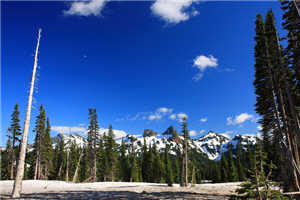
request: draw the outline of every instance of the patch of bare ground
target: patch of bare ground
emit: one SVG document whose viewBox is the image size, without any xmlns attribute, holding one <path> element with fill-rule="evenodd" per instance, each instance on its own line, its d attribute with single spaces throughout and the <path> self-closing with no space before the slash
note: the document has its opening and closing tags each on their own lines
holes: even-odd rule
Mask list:
<svg viewBox="0 0 300 200">
<path fill-rule="evenodd" d="M 127 199 L 134 200 L 155 200 L 159 199 L 166 200 L 193 200 L 197 199 L 202 200 L 222 200 L 229 199 L 229 196 L 232 195 L 240 183 L 201 184 L 198 184 L 193 187 L 183 188 L 179 187 L 176 183 L 172 188 L 165 185 L 167 184 L 145 183 L 136 183 L 114 182 L 81 183 L 76 184 L 68 183 L 61 181 L 38 181 L 28 180 L 23 182 L 23 190 L 21 199 L 75 199 L 98 199 L 109 200 L 118 199 L 123 200 Z M 12 190 L 13 181 L 0 181 L 0 199 L 10 199 L 10 195 Z"/>
</svg>

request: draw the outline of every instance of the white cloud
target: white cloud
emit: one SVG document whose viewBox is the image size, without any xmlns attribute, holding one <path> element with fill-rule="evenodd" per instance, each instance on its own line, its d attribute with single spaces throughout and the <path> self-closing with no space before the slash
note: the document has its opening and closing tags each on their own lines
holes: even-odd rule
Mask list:
<svg viewBox="0 0 300 200">
<path fill-rule="evenodd" d="M 201 118 L 200 121 L 203 122 L 203 123 L 207 121 L 207 118 Z"/>
<path fill-rule="evenodd" d="M 176 24 L 177 23 L 188 20 L 190 16 L 194 16 L 198 14 L 195 10 L 192 12 L 187 10 L 193 3 L 199 1 L 197 0 L 157 0 L 152 4 L 151 9 L 151 11 L 156 15 L 160 17 L 165 21 L 168 23 L 172 23 Z"/>
<path fill-rule="evenodd" d="M 258 127 L 257 125 L 257 130 L 261 131 L 262 130 L 262 126 L 260 124 Z"/>
<path fill-rule="evenodd" d="M 187 120 L 188 116 L 188 115 L 184 113 L 178 113 L 177 115 L 177 119 L 178 117 L 180 121 L 181 120 L 184 118 L 186 118 Z"/>
<path fill-rule="evenodd" d="M 200 133 L 201 134 L 205 132 L 205 130 L 204 129 L 200 130 L 199 134 Z"/>
<path fill-rule="evenodd" d="M 197 73 L 192 79 L 192 80 L 197 81 L 199 81 L 201 78 L 202 80 L 203 74 L 204 73 Z"/>
<path fill-rule="evenodd" d="M 160 107 L 162 108 L 158 108 L 157 111 L 159 113 L 172 113 L 173 111 L 173 109 L 164 107 Z"/>
<path fill-rule="evenodd" d="M 170 119 L 175 120 L 176 118 L 176 114 L 173 114 L 169 116 Z"/>
<path fill-rule="evenodd" d="M 101 12 L 104 7 L 107 0 L 90 0 L 92 1 L 84 2 L 73 2 L 69 10 L 65 10 L 64 13 L 66 15 L 73 15 L 84 16 L 88 16 L 92 15 L 97 16 L 101 15 Z"/>
<path fill-rule="evenodd" d="M 75 127 L 63 126 L 53 126 L 52 125 L 51 130 L 58 133 L 67 134 L 71 133 L 69 132 L 74 133 L 86 133 L 86 128 L 82 127 L 78 127 L 74 126 Z"/>
<path fill-rule="evenodd" d="M 253 115 L 246 113 L 242 113 L 239 115 L 235 116 L 235 117 L 233 120 L 232 117 L 227 117 L 227 125 L 235 125 L 244 123 L 246 121 L 252 119 L 250 120 L 255 120 Z"/>
<path fill-rule="evenodd" d="M 198 133 L 194 130 L 190 130 L 189 133 L 190 136 L 196 136 L 197 134 Z"/>
<path fill-rule="evenodd" d="M 177 114 L 173 114 L 169 116 L 169 119 L 174 120 L 179 120 L 177 121 L 182 122 L 184 117 L 185 118 L 186 118 L 187 120 L 188 116 L 186 113 L 179 113 Z"/>
<path fill-rule="evenodd" d="M 191 13 L 192 16 L 196 16 L 200 13 L 196 10 L 192 10 L 194 11 Z"/>
<path fill-rule="evenodd" d="M 197 56 L 194 60 L 194 62 L 193 66 L 198 68 L 199 70 L 203 72 L 206 68 L 210 67 L 214 68 L 218 66 L 218 60 L 211 55 L 208 57 L 207 57 L 203 55 L 199 55 L 201 56 Z"/>
<path fill-rule="evenodd" d="M 197 56 L 193 61 L 193 67 L 195 67 L 199 69 L 201 71 L 195 75 L 191 80 L 198 81 L 204 76 L 204 71 L 208 68 L 216 68 L 218 65 L 218 59 L 214 57 L 211 55 L 208 57 L 204 55 L 199 55 L 201 56 Z"/>
<path fill-rule="evenodd" d="M 152 121 L 153 120 L 157 119 L 161 119 L 163 117 L 161 115 L 157 114 L 153 114 L 149 116 L 148 119 Z"/>
</svg>

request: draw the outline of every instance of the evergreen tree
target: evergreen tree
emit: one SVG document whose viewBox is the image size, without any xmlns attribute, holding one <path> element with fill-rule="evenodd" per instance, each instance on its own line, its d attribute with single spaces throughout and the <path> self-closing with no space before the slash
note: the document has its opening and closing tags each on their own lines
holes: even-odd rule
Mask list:
<svg viewBox="0 0 300 200">
<path fill-rule="evenodd" d="M 122 140 L 120 150 L 120 160 L 119 164 L 120 174 L 120 179 L 124 182 L 128 182 L 130 179 L 129 174 L 130 176 L 129 163 L 128 156 L 126 154 L 126 148 L 125 143 L 122 137 Z"/>
<path fill-rule="evenodd" d="M 87 147 L 84 147 L 83 150 L 83 155 L 80 163 L 79 174 L 79 181 L 81 182 L 85 182 L 90 179 L 89 164 L 89 159 L 88 154 L 89 156 L 89 151 Z"/>
<path fill-rule="evenodd" d="M 186 117 L 185 116 L 182 120 L 182 131 L 184 138 L 183 148 L 182 165 L 182 181 L 181 185 L 187 187 L 188 183 L 188 166 L 188 145 L 189 135 L 187 127 Z"/>
<path fill-rule="evenodd" d="M 105 145 L 106 156 L 108 164 L 108 166 L 107 166 L 110 172 L 109 175 L 109 179 L 114 182 L 116 170 L 117 159 L 116 144 L 114 138 L 113 130 L 112 129 L 112 124 L 111 126 L 110 124 L 109 129 L 106 142 Z"/>
<path fill-rule="evenodd" d="M 97 115 L 96 109 L 91 109 L 90 107 L 89 112 L 89 119 L 88 136 L 88 151 L 90 174 L 90 180 L 94 182 L 96 182 L 97 178 L 97 156 L 96 158 L 97 152 L 97 144 L 99 140 L 98 130 L 99 130 Z"/>
<path fill-rule="evenodd" d="M 139 182 L 139 170 L 137 162 L 136 156 L 134 153 L 131 157 L 131 169 L 130 178 L 130 182 Z"/>
<path fill-rule="evenodd" d="M 18 104 L 16 104 L 14 108 L 14 110 L 11 116 L 11 124 L 8 130 L 9 135 L 8 136 L 10 140 L 11 144 L 10 146 L 11 146 L 9 153 L 10 161 L 10 170 L 9 168 L 10 179 L 14 179 L 16 164 L 17 160 L 17 156 L 19 152 L 19 146 L 21 133 L 21 129 L 19 117 L 20 113 L 19 114 Z"/>
<path fill-rule="evenodd" d="M 46 124 L 46 128 L 43 136 L 41 148 L 42 157 L 43 159 L 41 163 L 43 167 L 44 174 L 44 178 L 47 179 L 49 178 L 53 169 L 53 162 L 52 164 L 53 156 L 53 150 L 52 143 L 50 135 L 51 128 L 49 118 L 47 118 Z"/>
<path fill-rule="evenodd" d="M 221 158 L 221 162 L 220 160 L 221 164 L 221 176 L 222 182 L 228 182 L 229 179 L 228 174 L 228 163 L 225 157 L 224 153 L 222 153 Z"/>
<path fill-rule="evenodd" d="M 270 167 L 269 165 L 270 170 L 269 173 L 265 173 L 265 169 L 267 164 L 266 159 L 267 161 L 267 156 L 265 152 L 263 152 L 263 149 L 262 144 L 259 140 L 258 142 L 255 149 L 255 161 L 254 170 L 251 171 L 251 176 L 249 180 L 241 185 L 242 187 L 238 189 L 237 190 L 236 192 L 242 196 L 239 198 L 234 198 L 237 199 L 257 199 L 261 200 L 268 199 L 289 199 L 281 194 L 279 190 L 274 190 L 275 187 L 276 189 L 277 184 L 272 181 L 271 182 L 270 176 L 271 178 L 272 169 L 277 168 L 273 165 L 272 161 Z"/>
<path fill-rule="evenodd" d="M 297 88 L 299 91 L 300 81 L 300 47 L 299 43 L 300 39 L 300 17 L 297 8 L 298 7 L 299 10 L 300 6 L 300 2 L 298 1 L 291 1 L 283 0 L 285 1 L 281 1 L 283 12 L 284 10 L 283 19 L 283 24 L 282 22 L 283 27 L 288 33 L 287 35 L 288 45 L 285 51 L 288 58 L 290 64 L 295 73 L 297 81 L 298 81 Z M 295 4 L 297 4 L 296 8 Z"/>
<path fill-rule="evenodd" d="M 170 148 L 168 144 L 165 149 L 164 157 L 165 165 L 165 175 L 166 177 L 165 176 L 166 183 L 169 185 L 167 186 L 172 186 L 172 185 L 174 182 L 173 173 L 171 163 L 169 156 L 169 148 Z"/>
<path fill-rule="evenodd" d="M 13 160 L 10 157 L 12 149 L 12 146 L 10 137 L 8 137 L 5 150 L 1 152 L 1 180 L 6 180 L 10 179 L 11 162 Z"/>
<path fill-rule="evenodd" d="M 43 139 L 45 135 L 46 130 L 45 123 L 46 118 L 45 111 L 43 107 L 43 105 L 41 105 L 39 109 L 40 113 L 37 117 L 35 125 L 35 130 L 36 135 L 33 147 L 34 147 L 35 158 L 34 163 L 34 179 L 44 179 L 44 175 L 43 170 L 44 165 L 42 163 L 44 159 L 43 156 L 43 149 L 42 151 L 43 145 Z"/>
<path fill-rule="evenodd" d="M 145 182 L 149 180 L 148 167 L 149 169 L 149 161 L 147 145 L 145 137 L 142 139 L 144 139 L 142 151 L 142 162 L 141 166 L 142 174 L 142 180 Z"/>
<path fill-rule="evenodd" d="M 57 175 L 56 176 L 58 180 L 63 180 L 65 173 L 63 169 L 65 168 L 66 164 L 66 154 L 65 143 L 64 139 L 62 135 L 60 135 L 60 137 L 58 145 L 56 148 L 58 148 L 55 150 L 56 154 L 56 165 L 55 163 Z"/>
<path fill-rule="evenodd" d="M 288 141 L 288 149 L 284 152 L 287 152 L 288 162 L 294 174 L 293 181 L 295 186 L 294 190 L 300 190 L 300 174 L 297 174 L 296 167 L 300 167 L 299 149 L 296 135 L 300 135 L 300 126 L 299 117 L 296 110 L 295 98 L 293 86 L 293 71 L 290 69 L 286 60 L 283 56 L 282 48 L 279 42 L 278 32 L 277 31 L 273 12 L 271 10 L 267 13 L 265 25 L 265 29 L 267 40 L 268 50 L 270 57 L 270 63 L 273 69 L 276 73 L 274 75 L 277 81 L 278 93 L 280 110 L 281 118 L 282 116 L 283 127 L 285 130 L 285 134 Z M 291 182 L 290 180 L 285 180 L 286 183 Z M 295 162 L 296 166 L 293 166 Z"/>
<path fill-rule="evenodd" d="M 229 144 L 228 147 L 228 180 L 231 182 L 237 181 L 238 180 L 238 176 L 237 171 L 235 165 L 235 164 L 232 153 L 232 144 Z"/>
<path fill-rule="evenodd" d="M 244 172 L 244 167 L 242 165 L 241 160 L 241 156 L 239 155 L 237 155 L 236 163 L 237 169 L 238 180 L 240 181 L 244 181 L 246 179 L 245 170 Z"/>
<path fill-rule="evenodd" d="M 79 146 L 73 141 L 70 146 L 69 153 L 69 165 L 68 176 L 70 177 L 74 177 L 76 168 L 79 161 L 80 155 L 81 150 Z"/>
</svg>

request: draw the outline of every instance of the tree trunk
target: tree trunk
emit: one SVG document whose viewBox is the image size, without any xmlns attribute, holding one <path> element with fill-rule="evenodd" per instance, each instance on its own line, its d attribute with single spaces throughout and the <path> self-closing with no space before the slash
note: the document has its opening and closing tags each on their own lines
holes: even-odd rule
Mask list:
<svg viewBox="0 0 300 200">
<path fill-rule="evenodd" d="M 297 1 L 295 0 L 293 0 L 295 7 L 300 18 L 300 10 L 297 4 Z"/>
<path fill-rule="evenodd" d="M 59 166 L 58 177 L 60 178 L 63 165 L 63 161 L 62 160 L 60 167 Z"/>
<path fill-rule="evenodd" d="M 188 185 L 188 161 L 187 152 L 187 148 L 186 146 L 185 155 L 185 187 L 189 186 Z"/>
<path fill-rule="evenodd" d="M 67 157 L 66 170 L 66 182 L 70 181 L 69 180 L 69 152 L 67 149 Z"/>
<path fill-rule="evenodd" d="M 97 171 L 96 158 L 94 158 L 93 169 L 93 182 L 96 182 L 97 181 L 97 177 L 96 173 Z"/>
<path fill-rule="evenodd" d="M 35 54 L 32 78 L 31 82 L 27 108 L 25 121 L 24 124 L 24 128 L 19 157 L 18 163 L 16 176 L 15 178 L 14 185 L 12 193 L 12 198 L 19 198 L 22 190 L 22 181 L 24 174 L 24 169 L 26 153 L 27 141 L 29 127 L 30 121 L 30 115 L 31 111 L 32 99 L 34 87 L 35 77 L 37 65 L 37 61 L 39 45 L 41 33 L 41 29 L 39 29 L 38 36 L 37 44 Z"/>
<path fill-rule="evenodd" d="M 38 164 L 38 156 L 37 156 L 35 164 L 34 178 L 35 181 L 37 178 Z"/>
<path fill-rule="evenodd" d="M 72 183 L 75 183 L 77 179 L 78 175 L 79 168 L 81 159 L 83 154 L 83 149 L 80 154 L 80 156 L 77 164 L 76 167 L 73 178 Z"/>
</svg>

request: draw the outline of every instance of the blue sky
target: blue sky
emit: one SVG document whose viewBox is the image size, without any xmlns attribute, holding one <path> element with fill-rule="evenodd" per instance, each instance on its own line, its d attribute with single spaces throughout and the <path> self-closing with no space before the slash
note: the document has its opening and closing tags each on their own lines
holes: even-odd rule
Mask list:
<svg viewBox="0 0 300 200">
<path fill-rule="evenodd" d="M 260 13 L 264 15 L 270 7 L 274 11 L 281 34 L 280 20 L 282 13 L 279 2 L 202 2 L 190 0 L 173 4 L 168 0 L 138 2 L 94 0 L 88 3 L 60 2 L 1 2 L 1 40 L 2 128 L 2 139 L 0 145 L 5 145 L 6 134 L 14 104 L 19 103 L 23 127 L 30 78 L 32 70 L 34 49 L 36 44 L 37 31 L 40 26 L 43 30 L 40 47 L 39 62 L 39 78 L 36 89 L 34 108 L 32 113 L 29 143 L 35 138 L 32 132 L 38 107 L 43 104 L 53 127 L 52 135 L 56 135 L 58 131 L 66 132 L 66 127 L 73 127 L 72 131 L 83 131 L 88 123 L 88 108 L 97 108 L 100 127 L 107 128 L 111 123 L 115 129 L 123 130 L 129 133 L 141 134 L 146 127 L 161 133 L 171 124 L 180 130 L 180 118 L 184 115 L 188 116 L 188 126 L 195 138 L 211 130 L 221 133 L 257 133 L 257 116 L 254 110 L 255 98 L 253 85 L 254 75 L 254 23 L 256 14 Z"/>
</svg>

